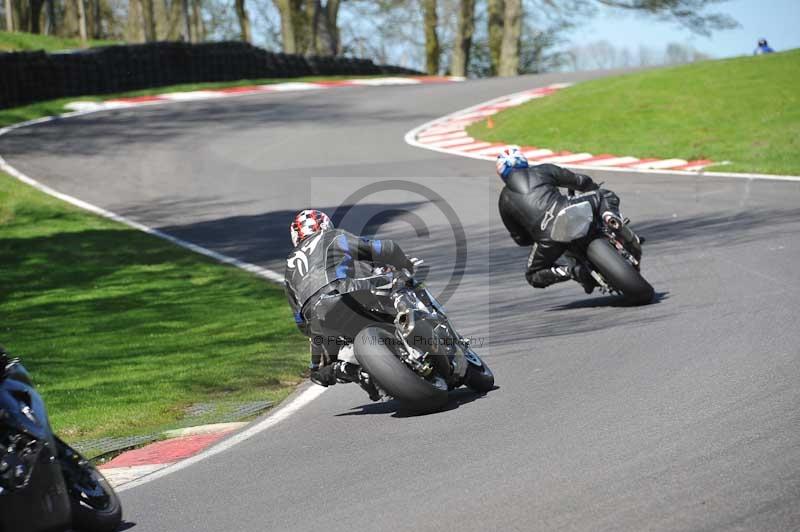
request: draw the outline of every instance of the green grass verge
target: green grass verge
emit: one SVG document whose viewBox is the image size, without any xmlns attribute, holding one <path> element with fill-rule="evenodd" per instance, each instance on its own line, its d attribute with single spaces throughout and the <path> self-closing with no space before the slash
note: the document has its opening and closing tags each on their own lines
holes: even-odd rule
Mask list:
<svg viewBox="0 0 800 532">
<path fill-rule="evenodd" d="M 53 36 L 42 35 L 20 32 L 14 32 L 0 31 L 0 52 L 41 50 L 52 51 L 118 44 L 120 43 L 116 41 L 104 40 L 90 40 L 84 43 L 77 39 L 62 38 Z"/>
<path fill-rule="evenodd" d="M 733 164 L 714 168 L 726 171 L 800 175 L 800 49 L 771 55 L 704 62 L 681 67 L 662 69 L 581 83 L 552 95 L 500 113 L 493 117 L 494 128 L 488 129 L 485 121 L 468 128 L 469 135 L 482 140 L 543 147 L 551 149 L 657 158 L 710 159 L 718 162 L 729 161 Z"/>
<path fill-rule="evenodd" d="M 33 376 L 47 404 L 55 430 L 73 441 L 89 438 L 146 433 L 178 424 L 187 406 L 198 403 L 231 403 L 255 400 L 281 400 L 299 383 L 307 361 L 307 342 L 296 329 L 282 289 L 235 268 L 222 265 L 125 226 L 81 211 L 4 175 L 0 176 L 0 341 L 23 360 Z"/>
<path fill-rule="evenodd" d="M 94 101 L 98 102 L 120 97 L 125 97 L 154 95 L 175 92 L 181 92 L 243 86 L 271 84 L 289 82 L 302 82 L 325 81 L 344 79 L 362 79 L 376 76 L 311 76 L 296 78 L 275 78 L 249 79 L 233 81 L 182 84 L 111 94 L 71 97 L 35 103 L 18 107 L 6 109 L 0 109 L 0 128 L 17 123 L 44 117 L 57 115 L 70 111 L 64 106 L 70 102 L 84 101 Z"/>
</svg>

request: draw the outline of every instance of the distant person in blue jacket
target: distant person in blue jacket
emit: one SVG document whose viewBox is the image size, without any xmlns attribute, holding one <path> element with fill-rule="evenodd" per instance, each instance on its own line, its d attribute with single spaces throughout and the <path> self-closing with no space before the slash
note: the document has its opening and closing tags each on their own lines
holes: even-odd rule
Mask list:
<svg viewBox="0 0 800 532">
<path fill-rule="evenodd" d="M 767 40 L 762 38 L 758 41 L 758 45 L 754 52 L 754 55 L 760 55 L 764 54 L 773 53 L 774 51 L 768 44 Z"/>
</svg>

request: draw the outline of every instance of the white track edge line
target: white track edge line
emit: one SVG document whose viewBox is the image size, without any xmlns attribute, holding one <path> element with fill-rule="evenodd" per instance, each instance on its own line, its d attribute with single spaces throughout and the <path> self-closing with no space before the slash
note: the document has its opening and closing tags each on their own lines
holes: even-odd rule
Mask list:
<svg viewBox="0 0 800 532">
<path fill-rule="evenodd" d="M 0 155 L 0 170 L 44 193 L 93 213 L 118 222 L 151 235 L 158 237 L 184 248 L 211 258 L 225 264 L 237 267 L 273 282 L 283 283 L 283 276 L 271 270 L 233 258 L 173 236 L 74 197 L 59 192 L 29 177 L 9 164 Z M 310 386 L 259 422 L 244 430 L 193 456 L 170 465 L 117 487 L 115 491 L 120 492 L 149 482 L 185 468 L 195 463 L 229 449 L 287 418 L 322 394 L 327 388 L 316 386 Z M 0 129 L 0 137 L 11 130 L 30 125 L 55 120 L 62 117 L 47 117 L 16 124 Z M 70 113 L 69 117 L 97 112 L 97 109 L 85 112 Z"/>
<path fill-rule="evenodd" d="M 170 242 L 181 247 L 213 259 L 221 263 L 234 266 L 276 283 L 283 283 L 283 276 L 272 270 L 228 256 L 163 232 L 159 230 L 66 194 L 60 192 L 29 177 L 7 163 L 4 158 L 0 157 L 0 169 L 19 180 L 51 196 L 90 212 Z"/>
<path fill-rule="evenodd" d="M 114 489 L 118 492 L 122 492 L 186 468 L 205 459 L 225 451 L 264 431 L 290 416 L 325 392 L 327 388 L 315 385 L 311 385 L 283 406 L 252 426 L 225 439 L 205 450 L 190 457 L 170 465 L 139 478 L 123 484 Z"/>
<path fill-rule="evenodd" d="M 161 238 L 179 246 L 229 265 L 237 267 L 273 282 L 282 283 L 284 277 L 271 270 L 227 256 L 181 239 L 68 195 L 59 192 L 27 176 L 10 165 L 0 156 L 0 169 L 17 179 L 51 196 L 93 213 L 118 222 L 151 235 Z M 287 418 L 322 394 L 327 388 L 316 386 L 310 386 L 262 420 L 242 431 L 197 454 L 119 486 L 115 490 L 119 492 L 141 485 L 185 468 L 195 463 L 229 449 Z M 0 135 L 4 134 L 9 128 L 0 131 Z"/>
<path fill-rule="evenodd" d="M 702 171 L 668 170 L 654 170 L 572 164 L 564 164 L 563 166 L 571 168 L 593 170 L 660 175 L 700 176 L 738 179 L 783 181 L 800 182 L 800 176 L 773 175 L 767 174 L 745 173 L 707 172 Z M 411 146 L 447 154 L 487 161 L 495 161 L 494 157 L 475 155 L 452 149 L 442 148 L 426 145 L 417 141 L 416 137 L 420 132 L 448 119 L 487 105 L 499 100 L 510 99 L 518 95 L 529 92 L 529 89 L 485 101 L 426 122 L 408 131 L 404 136 L 404 141 Z"/>
</svg>

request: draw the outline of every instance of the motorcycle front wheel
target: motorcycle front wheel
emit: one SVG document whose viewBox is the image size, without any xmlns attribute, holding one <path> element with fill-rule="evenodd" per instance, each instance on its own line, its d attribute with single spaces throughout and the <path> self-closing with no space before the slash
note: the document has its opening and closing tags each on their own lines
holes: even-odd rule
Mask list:
<svg viewBox="0 0 800 532">
<path fill-rule="evenodd" d="M 68 445 L 56 437 L 59 454 L 59 459 L 70 500 L 72 511 L 72 524 L 74 529 L 81 532 L 112 532 L 118 529 L 122 519 L 122 509 L 118 496 L 105 478 L 94 466 Z"/>
<path fill-rule="evenodd" d="M 605 238 L 597 238 L 588 244 L 587 257 L 594 266 L 612 287 L 621 293 L 626 302 L 636 305 L 642 305 L 651 302 L 655 295 L 653 287 L 646 281 L 633 265 L 618 253 Z"/>
<path fill-rule="evenodd" d="M 397 357 L 395 352 L 397 340 L 391 332 L 377 327 L 366 327 L 356 336 L 354 344 L 354 353 L 361 367 L 390 395 L 402 403 L 404 407 L 417 413 L 433 412 L 440 409 L 448 402 L 448 391 L 446 387 L 441 387 L 419 376 Z"/>
</svg>

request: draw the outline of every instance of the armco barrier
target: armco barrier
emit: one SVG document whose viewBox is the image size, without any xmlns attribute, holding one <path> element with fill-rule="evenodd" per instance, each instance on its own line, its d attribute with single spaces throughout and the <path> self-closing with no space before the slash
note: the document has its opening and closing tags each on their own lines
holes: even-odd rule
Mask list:
<svg viewBox="0 0 800 532">
<path fill-rule="evenodd" d="M 186 83 L 225 81 L 276 77 L 283 78 L 318 75 L 420 74 L 419 72 L 399 67 L 374 64 L 371 60 L 343 57 L 309 56 L 275 53 L 241 42 L 225 42 L 190 44 L 178 42 L 160 42 L 144 44 L 122 45 L 52 53 L 40 51 L 0 53 L 0 109 L 62 97 L 104 94 Z"/>
</svg>

